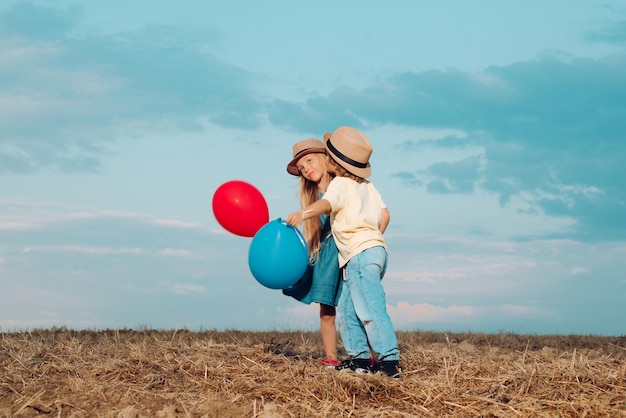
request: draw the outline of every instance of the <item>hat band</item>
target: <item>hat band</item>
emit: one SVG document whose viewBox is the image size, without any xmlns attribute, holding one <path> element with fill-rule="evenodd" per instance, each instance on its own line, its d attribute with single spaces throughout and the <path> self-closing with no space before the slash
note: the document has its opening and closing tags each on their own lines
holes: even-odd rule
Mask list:
<svg viewBox="0 0 626 418">
<path fill-rule="evenodd" d="M 362 163 L 354 160 L 348 157 L 335 148 L 332 144 L 329 138 L 326 143 L 331 152 L 344 162 L 361 169 L 367 168 L 367 163 Z"/>
<path fill-rule="evenodd" d="M 309 150 L 313 149 L 313 147 L 308 147 L 310 148 L 306 148 L 299 151 L 293 156 L 293 159 L 297 158 L 299 155 Z"/>
</svg>

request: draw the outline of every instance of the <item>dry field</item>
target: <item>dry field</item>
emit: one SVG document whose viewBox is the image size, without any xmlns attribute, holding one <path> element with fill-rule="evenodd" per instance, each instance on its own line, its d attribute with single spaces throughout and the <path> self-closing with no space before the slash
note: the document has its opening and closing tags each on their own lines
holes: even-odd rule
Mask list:
<svg viewBox="0 0 626 418">
<path fill-rule="evenodd" d="M 400 380 L 378 375 L 358 375 L 321 369 L 315 361 L 322 355 L 321 342 L 316 332 L 170 331 L 135 330 L 75 331 L 62 328 L 24 332 L 0 332 L 0 417 L 371 417 L 626 417 L 626 337 L 574 336 L 538 336 L 534 335 L 412 332 L 398 332 L 404 376 Z"/>
</svg>

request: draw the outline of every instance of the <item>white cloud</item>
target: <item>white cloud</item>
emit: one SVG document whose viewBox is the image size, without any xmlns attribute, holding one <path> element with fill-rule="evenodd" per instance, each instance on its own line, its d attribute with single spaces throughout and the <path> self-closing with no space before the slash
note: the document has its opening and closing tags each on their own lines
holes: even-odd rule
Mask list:
<svg viewBox="0 0 626 418">
<path fill-rule="evenodd" d="M 193 256 L 193 252 L 183 249 L 177 249 L 165 248 L 165 249 L 158 251 L 158 255 L 161 255 L 171 257 L 191 257 Z"/>
<path fill-rule="evenodd" d="M 319 329 L 320 324 L 319 321 L 319 304 L 306 304 L 293 302 L 294 304 L 289 305 L 286 307 L 278 307 L 276 310 L 278 314 L 277 315 L 276 320 L 286 325 L 288 328 L 309 330 L 314 329 Z"/>
<path fill-rule="evenodd" d="M 101 255 L 122 254 L 131 254 L 138 255 L 145 254 L 145 251 L 140 248 L 118 248 L 96 247 L 69 245 L 62 245 L 60 246 L 39 246 L 27 247 L 22 250 L 25 252 L 56 252 L 77 253 Z"/>
<path fill-rule="evenodd" d="M 171 219 L 163 219 L 159 218 L 157 219 L 151 219 L 150 222 L 156 225 L 171 227 L 178 228 L 185 228 L 192 229 L 196 228 L 200 229 L 204 229 L 204 227 L 197 223 Z"/>
<path fill-rule="evenodd" d="M 177 294 L 185 294 L 200 293 L 204 293 L 208 290 L 204 286 L 195 284 L 175 284 L 171 285 L 171 289 Z"/>
<path fill-rule="evenodd" d="M 4 38 L 0 38 L 0 69 L 7 70 L 12 68 L 17 69 L 23 68 L 26 65 L 32 65 L 43 58 L 48 58 L 57 57 L 63 50 L 56 44 L 51 42 L 29 43 L 20 43 L 16 41 L 12 42 Z"/>
<path fill-rule="evenodd" d="M 440 324 L 474 324 L 478 325 L 492 322 L 494 317 L 505 324 L 508 320 L 514 323 L 523 318 L 535 318 L 545 315 L 545 310 L 534 306 L 514 304 L 508 304 L 489 306 L 453 305 L 445 306 L 427 304 L 412 304 L 400 301 L 396 306 L 387 306 L 389 314 L 395 327 L 399 329 L 407 328 L 411 329 L 417 325 L 426 325 L 435 328 Z"/>
<path fill-rule="evenodd" d="M 40 226 L 34 223 L 18 220 L 16 221 L 8 221 L 0 222 L 0 230 L 8 231 L 15 230 L 29 230 L 36 229 Z"/>
<path fill-rule="evenodd" d="M 454 305 L 446 307 L 427 304 L 412 304 L 404 302 L 400 302 L 395 306 L 388 306 L 387 308 L 392 321 L 396 327 L 404 327 L 412 325 L 416 323 L 433 322 L 448 322 L 458 320 L 462 318 L 465 320 L 470 317 L 474 317 L 480 312 L 480 308 L 469 306 L 460 306 Z"/>
</svg>

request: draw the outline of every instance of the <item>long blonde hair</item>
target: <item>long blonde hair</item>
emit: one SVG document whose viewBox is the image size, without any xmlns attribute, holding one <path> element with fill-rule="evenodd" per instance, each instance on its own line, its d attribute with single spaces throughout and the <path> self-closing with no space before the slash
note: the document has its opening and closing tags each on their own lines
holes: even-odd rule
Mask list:
<svg viewBox="0 0 626 418">
<path fill-rule="evenodd" d="M 321 247 L 322 231 L 322 227 L 319 216 L 315 216 L 307 219 L 303 222 L 303 227 L 302 231 L 308 245 L 310 261 L 313 262 L 316 260 Z M 317 183 L 306 179 L 301 174 L 300 179 L 299 192 L 301 209 L 319 200 L 319 191 Z M 316 159 L 323 173 L 321 180 L 322 186 L 322 190 L 325 191 L 332 177 L 327 170 L 327 158 L 325 153 L 312 153 L 310 156 Z"/>
</svg>

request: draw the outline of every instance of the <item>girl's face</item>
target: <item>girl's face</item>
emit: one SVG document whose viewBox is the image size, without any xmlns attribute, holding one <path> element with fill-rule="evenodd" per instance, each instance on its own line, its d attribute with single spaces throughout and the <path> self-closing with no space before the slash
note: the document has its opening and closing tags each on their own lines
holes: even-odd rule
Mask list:
<svg viewBox="0 0 626 418">
<path fill-rule="evenodd" d="M 320 159 L 314 154 L 316 153 L 312 153 L 304 156 L 299 159 L 296 164 L 296 167 L 302 176 L 307 180 L 317 183 L 319 183 L 323 176 L 325 172 L 320 163 Z"/>
</svg>

